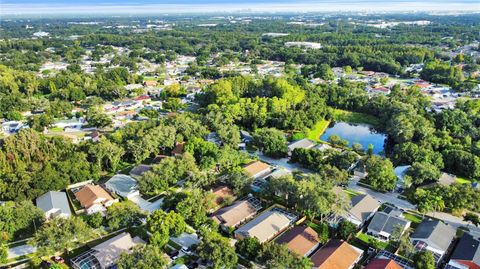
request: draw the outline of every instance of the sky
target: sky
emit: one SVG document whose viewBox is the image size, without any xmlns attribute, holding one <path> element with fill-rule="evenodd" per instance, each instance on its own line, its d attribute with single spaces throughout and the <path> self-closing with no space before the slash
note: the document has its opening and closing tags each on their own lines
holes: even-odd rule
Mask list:
<svg viewBox="0 0 480 269">
<path fill-rule="evenodd" d="M 96 0 L 79 0 L 75 1 L 59 0 L 0 0 L 0 15 L 44 14 L 145 14 L 200 13 L 231 12 L 326 12 L 359 11 L 365 12 L 398 11 L 439 11 L 443 12 L 454 11 L 467 11 L 480 12 L 480 0 L 390 0 L 296 0 L 215 0 Z"/>
</svg>

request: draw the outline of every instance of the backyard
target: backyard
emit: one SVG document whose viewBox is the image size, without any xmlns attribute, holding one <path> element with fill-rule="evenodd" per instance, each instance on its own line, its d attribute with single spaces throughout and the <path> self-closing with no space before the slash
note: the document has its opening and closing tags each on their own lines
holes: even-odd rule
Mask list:
<svg viewBox="0 0 480 269">
<path fill-rule="evenodd" d="M 317 122 L 307 133 L 306 137 L 311 140 L 314 141 L 318 141 L 320 137 L 325 131 L 328 128 L 330 121 L 324 120 L 320 120 L 322 121 Z"/>
<path fill-rule="evenodd" d="M 368 124 L 374 126 L 372 127 L 377 127 L 381 126 L 381 124 L 380 120 L 376 117 L 367 114 L 339 109 L 334 109 L 333 113 L 336 121 L 340 121 L 344 122 L 362 124 Z"/>
</svg>

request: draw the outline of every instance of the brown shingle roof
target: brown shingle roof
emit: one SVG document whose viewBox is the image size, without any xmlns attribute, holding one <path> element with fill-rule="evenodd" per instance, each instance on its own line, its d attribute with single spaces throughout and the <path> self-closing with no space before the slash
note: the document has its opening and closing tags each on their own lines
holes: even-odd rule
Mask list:
<svg viewBox="0 0 480 269">
<path fill-rule="evenodd" d="M 360 251 L 355 248 L 346 242 L 342 240 L 335 240 L 330 240 L 330 241 L 320 249 L 313 254 L 311 258 L 315 268 L 324 269 L 347 269 L 351 267 L 355 264 L 361 255 Z"/>
<path fill-rule="evenodd" d="M 144 85 L 148 87 L 152 87 L 157 85 L 157 82 L 155 81 L 144 81 Z"/>
<path fill-rule="evenodd" d="M 259 173 L 266 170 L 270 169 L 270 166 L 267 164 L 260 161 L 254 161 L 244 166 L 245 173 L 250 176 L 254 176 Z"/>
<path fill-rule="evenodd" d="M 177 142 L 175 146 L 171 152 L 172 155 L 182 155 L 184 152 L 184 147 L 185 143 L 181 143 Z"/>
<path fill-rule="evenodd" d="M 114 200 L 102 187 L 95 185 L 85 185 L 81 190 L 76 193 L 75 194 L 76 199 L 79 201 L 82 206 L 82 207 L 87 208 L 91 207 L 95 202 L 97 199 L 102 198 L 108 201 Z"/>
<path fill-rule="evenodd" d="M 279 237 L 276 241 L 279 244 L 287 244 L 287 247 L 292 251 L 302 256 L 306 255 L 310 251 L 316 246 L 318 245 L 319 241 L 318 234 L 311 228 L 307 226 L 296 226 L 291 229 Z"/>
<path fill-rule="evenodd" d="M 213 219 L 219 223 L 227 227 L 235 227 L 243 221 L 251 217 L 256 214 L 257 210 L 247 201 L 236 201 L 233 205 L 221 209 L 214 214 Z"/>
</svg>

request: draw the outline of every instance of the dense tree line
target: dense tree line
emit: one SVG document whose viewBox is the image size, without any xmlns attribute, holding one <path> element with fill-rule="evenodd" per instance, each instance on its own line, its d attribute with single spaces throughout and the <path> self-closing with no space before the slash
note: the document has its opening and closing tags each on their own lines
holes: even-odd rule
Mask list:
<svg viewBox="0 0 480 269">
<path fill-rule="evenodd" d="M 0 183 L 0 199 L 5 200 L 15 200 L 19 201 L 32 199 L 37 197 L 48 191 L 64 189 L 69 184 L 99 178 L 99 168 L 88 161 L 88 154 L 78 149 L 78 146 L 63 138 L 53 137 L 47 137 L 32 130 L 23 130 L 18 135 L 7 137 L 0 146 L 0 173 L 2 180 Z"/>
</svg>

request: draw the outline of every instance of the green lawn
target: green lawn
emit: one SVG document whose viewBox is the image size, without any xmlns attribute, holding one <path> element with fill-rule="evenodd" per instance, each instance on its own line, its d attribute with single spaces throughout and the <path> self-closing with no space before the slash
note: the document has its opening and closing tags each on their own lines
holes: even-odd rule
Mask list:
<svg viewBox="0 0 480 269">
<path fill-rule="evenodd" d="M 462 184 L 470 184 L 471 182 L 470 180 L 466 178 L 460 177 L 457 176 L 456 178 L 456 182 Z"/>
<path fill-rule="evenodd" d="M 54 128 L 50 128 L 49 131 L 52 132 L 63 132 L 64 130 L 64 128 L 60 127 L 52 127 Z"/>
<path fill-rule="evenodd" d="M 412 222 L 412 226 L 416 226 L 417 224 L 421 223 L 422 219 L 422 217 L 417 215 L 406 212 L 403 213 L 404 218 Z"/>
<path fill-rule="evenodd" d="M 325 131 L 328 127 L 330 122 L 326 120 L 320 120 L 322 121 L 317 122 L 307 134 L 306 137 L 311 140 L 316 141 L 317 141 L 321 138 L 320 137 Z"/>
<path fill-rule="evenodd" d="M 389 242 L 386 242 L 378 240 L 373 237 L 361 232 L 355 236 L 360 240 L 367 244 L 372 246 L 372 244 L 370 244 L 374 241 L 377 242 L 377 247 L 381 249 L 387 249 L 389 246 Z M 374 245 L 373 247 L 375 247 Z"/>
<path fill-rule="evenodd" d="M 321 227 L 317 224 L 310 221 L 309 222 L 308 220 L 307 225 L 318 233 L 322 232 L 321 231 Z"/>
<path fill-rule="evenodd" d="M 355 196 L 362 194 L 351 189 L 344 189 L 346 190 L 342 190 L 351 198 Z"/>
<path fill-rule="evenodd" d="M 150 77 L 146 76 L 145 78 L 144 76 L 144 81 L 157 81 L 157 78 L 153 77 Z"/>
<path fill-rule="evenodd" d="M 349 111 L 338 109 L 334 109 L 334 115 L 336 120 L 339 121 L 349 122 L 351 123 L 368 124 L 374 126 L 379 126 L 381 125 L 380 120 L 376 117 L 367 114 L 356 112 Z"/>
</svg>

